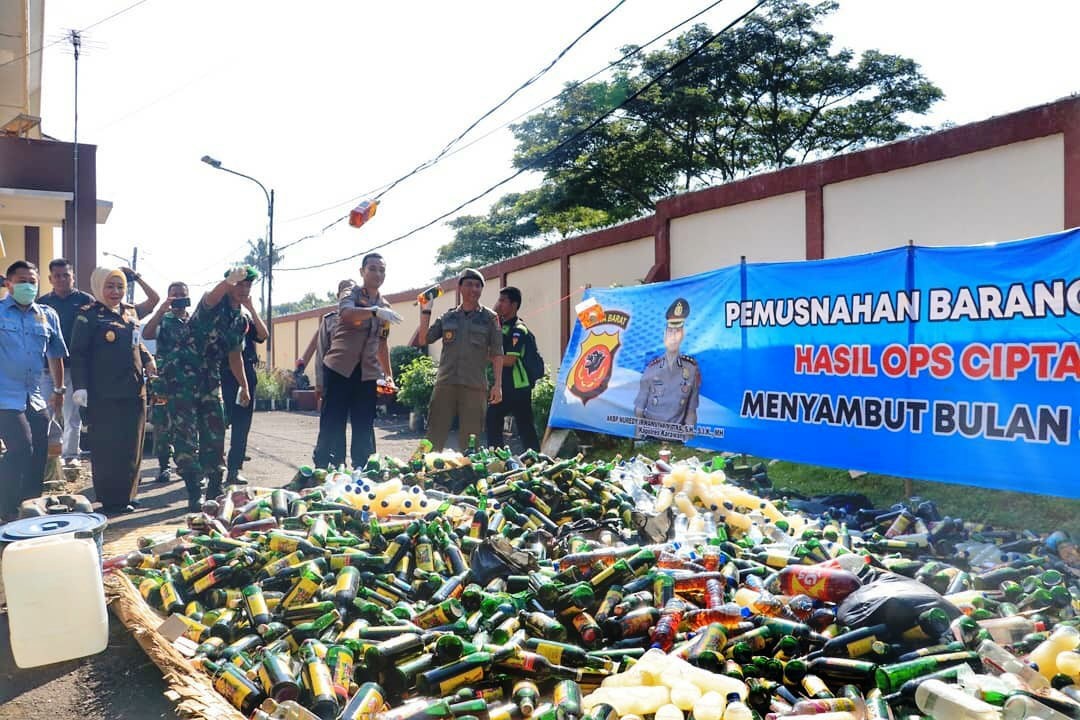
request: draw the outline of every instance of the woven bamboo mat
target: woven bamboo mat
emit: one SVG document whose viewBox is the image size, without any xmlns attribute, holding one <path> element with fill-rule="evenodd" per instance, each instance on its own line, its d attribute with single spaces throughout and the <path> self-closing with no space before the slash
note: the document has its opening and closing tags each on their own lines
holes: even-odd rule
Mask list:
<svg viewBox="0 0 1080 720">
<path fill-rule="evenodd" d="M 152 536 L 162 534 L 174 536 L 177 529 L 185 526 L 183 516 L 175 520 L 168 522 L 151 525 L 141 525 L 136 527 L 117 529 L 106 527 L 103 546 L 103 557 L 107 559 L 115 555 L 125 554 L 138 549 L 138 538 L 145 536 Z"/>
<path fill-rule="evenodd" d="M 243 716 L 213 689 L 209 677 L 197 669 L 156 630 L 165 619 L 147 604 L 127 577 L 120 573 L 110 572 L 104 576 L 106 595 L 113 612 L 133 636 L 153 663 L 158 667 L 170 689 L 164 694 L 177 705 L 177 715 L 195 720 L 246 720 Z M 139 534 L 145 534 L 144 528 Z"/>
</svg>

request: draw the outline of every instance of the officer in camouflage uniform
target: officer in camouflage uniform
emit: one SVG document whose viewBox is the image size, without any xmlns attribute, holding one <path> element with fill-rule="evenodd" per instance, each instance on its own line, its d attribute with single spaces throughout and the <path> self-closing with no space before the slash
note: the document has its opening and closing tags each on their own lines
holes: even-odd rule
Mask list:
<svg viewBox="0 0 1080 720">
<path fill-rule="evenodd" d="M 154 444 L 159 464 L 158 482 L 170 482 L 169 462 L 172 451 L 172 436 L 170 426 L 170 400 L 177 392 L 179 378 L 176 367 L 176 350 L 188 341 L 190 315 L 187 308 L 191 305 L 187 283 L 177 281 L 170 284 L 167 298 L 147 323 L 143 331 L 143 338 L 156 341 L 156 359 L 159 375 L 151 385 L 152 396 L 151 419 L 154 430 Z"/>
<path fill-rule="evenodd" d="M 690 306 L 687 300 L 678 297 L 667 310 L 664 340 L 665 352 L 648 363 L 642 375 L 635 403 L 635 416 L 646 420 L 692 426 L 696 424 L 701 380 L 700 371 L 695 358 L 679 353 L 685 330 L 685 323 L 690 313 Z M 650 432 L 647 426 L 640 429 L 640 434 L 649 436 Z"/>
<path fill-rule="evenodd" d="M 226 360 L 239 386 L 239 404 L 247 405 L 251 400 L 241 354 L 247 323 L 241 312 L 242 303 L 250 294 L 252 284 L 259 274 L 250 266 L 229 270 L 223 280 L 203 297 L 190 319 L 187 341 L 177 346 L 175 358 L 177 381 L 176 393 L 170 397 L 170 422 L 176 463 L 188 494 L 188 511 L 197 513 L 201 507 L 200 494 L 202 477 L 208 478 L 206 497 L 213 498 L 220 494 L 225 467 L 224 462 L 225 421 L 221 395 L 220 368 Z"/>
</svg>

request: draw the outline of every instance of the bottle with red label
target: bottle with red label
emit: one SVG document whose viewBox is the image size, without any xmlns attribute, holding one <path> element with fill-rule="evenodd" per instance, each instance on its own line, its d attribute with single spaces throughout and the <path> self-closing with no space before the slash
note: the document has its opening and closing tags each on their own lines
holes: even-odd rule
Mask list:
<svg viewBox="0 0 1080 720">
<path fill-rule="evenodd" d="M 377 200 L 363 200 L 354 208 L 349 212 L 349 223 L 352 227 L 359 228 L 371 219 L 375 215 L 379 204 Z"/>
<path fill-rule="evenodd" d="M 857 576 L 844 570 L 816 565 L 793 565 L 784 568 L 779 574 L 778 579 L 781 592 L 787 595 L 804 594 L 815 599 L 830 602 L 840 602 L 861 586 L 861 582 Z"/>
</svg>

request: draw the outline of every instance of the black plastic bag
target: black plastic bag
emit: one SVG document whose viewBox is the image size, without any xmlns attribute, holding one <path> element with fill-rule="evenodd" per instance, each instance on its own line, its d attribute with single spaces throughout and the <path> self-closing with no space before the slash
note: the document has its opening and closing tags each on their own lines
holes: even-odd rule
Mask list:
<svg viewBox="0 0 1080 720">
<path fill-rule="evenodd" d="M 477 546 L 470 555 L 470 574 L 473 580 L 481 585 L 485 585 L 496 577 L 505 577 L 511 575 L 523 575 L 538 569 L 536 558 L 529 552 L 514 548 L 506 538 L 499 536 L 491 536 L 483 543 Z"/>
<path fill-rule="evenodd" d="M 916 625 L 920 614 L 934 608 L 941 608 L 951 620 L 959 616 L 960 611 L 934 590 L 921 582 L 893 573 L 882 572 L 873 580 L 849 595 L 838 608 L 837 618 L 840 625 L 855 628 L 885 623 L 892 629 L 901 632 Z"/>
</svg>

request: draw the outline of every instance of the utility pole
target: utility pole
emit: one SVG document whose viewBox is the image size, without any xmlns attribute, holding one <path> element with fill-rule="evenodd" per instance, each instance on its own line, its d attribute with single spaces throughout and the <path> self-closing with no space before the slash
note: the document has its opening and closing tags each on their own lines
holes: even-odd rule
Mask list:
<svg viewBox="0 0 1080 720">
<path fill-rule="evenodd" d="M 69 33 L 69 40 L 72 44 L 74 56 L 74 119 L 73 142 L 73 221 L 71 230 L 72 234 L 72 246 L 73 250 L 71 258 L 77 279 L 79 271 L 78 249 L 79 199 L 79 161 L 78 138 L 78 65 L 82 40 L 81 33 L 73 28 Z"/>
</svg>

